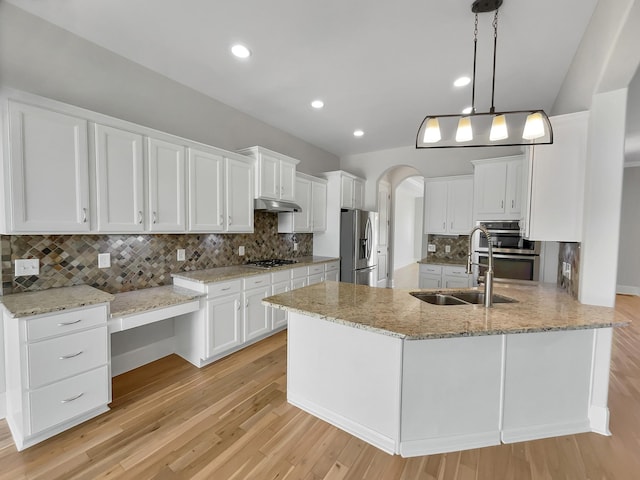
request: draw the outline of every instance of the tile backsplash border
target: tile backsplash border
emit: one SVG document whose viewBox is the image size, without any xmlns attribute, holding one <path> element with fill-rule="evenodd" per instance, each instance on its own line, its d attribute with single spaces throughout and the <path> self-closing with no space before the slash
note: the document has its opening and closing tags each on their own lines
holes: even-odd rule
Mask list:
<svg viewBox="0 0 640 480">
<path fill-rule="evenodd" d="M 0 237 L 0 250 L 2 285 L 0 291 L 1 295 L 83 284 L 87 284 L 110 293 L 116 293 L 170 284 L 172 272 L 197 270 L 245 263 L 249 261 L 268 258 L 292 258 L 313 255 L 313 234 L 278 234 L 278 214 L 259 211 L 254 214 L 254 233 L 240 234 L 198 234 L 42 235 L 4 235 Z M 38 258 L 40 262 L 40 272 L 39 276 L 13 277 L 13 261 L 21 258 Z M 97 253 L 111 253 L 111 267 L 102 270 L 97 267 Z M 176 261 L 177 248 L 185 249 L 186 261 Z M 241 257 L 237 254 L 239 246 L 245 246 L 245 255 Z M 298 251 L 293 250 L 294 238 L 298 244 Z"/>
</svg>

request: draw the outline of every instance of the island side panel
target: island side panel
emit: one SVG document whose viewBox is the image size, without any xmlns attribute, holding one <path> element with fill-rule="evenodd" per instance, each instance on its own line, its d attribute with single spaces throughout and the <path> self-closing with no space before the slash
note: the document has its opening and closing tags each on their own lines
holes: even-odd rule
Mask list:
<svg viewBox="0 0 640 480">
<path fill-rule="evenodd" d="M 589 418 L 592 431 L 604 435 L 611 435 L 609 428 L 609 419 L 608 396 L 610 369 L 613 332 L 613 328 L 604 328 L 595 330 L 595 336 L 593 356 L 591 391 L 591 396 L 589 410 Z"/>
<path fill-rule="evenodd" d="M 288 332 L 287 398 L 290 403 L 356 436 L 388 453 L 398 453 L 402 356 L 402 339 L 343 325 L 290 311 Z"/>
<path fill-rule="evenodd" d="M 485 447 L 500 444 L 500 433 L 503 335 L 405 341 L 404 349 L 400 454 L 405 457 L 425 455 Z"/>
<path fill-rule="evenodd" d="M 586 432 L 590 431 L 589 410 L 595 330 L 571 330 L 563 331 L 506 335 L 506 365 L 504 391 L 504 407 L 502 441 L 508 443 Z"/>
</svg>

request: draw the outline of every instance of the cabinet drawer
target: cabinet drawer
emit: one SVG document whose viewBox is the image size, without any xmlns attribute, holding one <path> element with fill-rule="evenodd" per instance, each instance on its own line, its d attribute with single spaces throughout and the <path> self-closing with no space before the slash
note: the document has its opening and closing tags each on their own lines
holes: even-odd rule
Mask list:
<svg viewBox="0 0 640 480">
<path fill-rule="evenodd" d="M 312 265 L 308 267 L 308 275 L 315 275 L 320 273 L 324 273 L 324 265 L 320 264 L 321 265 Z"/>
<path fill-rule="evenodd" d="M 285 269 L 287 270 L 282 270 L 271 273 L 271 283 L 275 284 L 276 283 L 287 282 L 290 280 L 291 276 L 291 269 Z"/>
<path fill-rule="evenodd" d="M 466 267 L 462 266 L 447 266 L 445 267 L 444 268 L 444 275 L 448 276 L 467 277 L 468 275 L 466 269 Z"/>
<path fill-rule="evenodd" d="M 109 402 L 108 386 L 109 382 L 107 365 L 99 368 L 55 383 L 30 392 L 28 398 L 31 420 L 31 434 L 39 432 L 106 404 Z"/>
<path fill-rule="evenodd" d="M 419 268 L 420 273 L 422 274 L 424 273 L 440 275 L 442 274 L 442 266 L 439 265 L 421 264 Z"/>
<path fill-rule="evenodd" d="M 270 285 L 270 274 L 266 274 L 262 275 L 254 276 L 243 279 L 244 283 L 244 290 L 263 287 Z"/>
<path fill-rule="evenodd" d="M 107 338 L 108 332 L 105 326 L 28 345 L 27 349 L 28 361 L 28 382 L 29 388 L 35 388 L 100 366 L 108 363 Z"/>
<path fill-rule="evenodd" d="M 308 275 L 308 271 L 307 267 L 296 267 L 298 268 L 293 268 L 292 271 L 291 278 L 294 279 L 300 278 L 309 276 Z"/>
<path fill-rule="evenodd" d="M 79 330 L 104 324 L 106 325 L 107 319 L 107 307 L 104 305 L 96 307 L 79 309 L 45 316 L 32 319 L 27 321 L 27 340 L 33 341 L 58 335 L 70 333 Z"/>
<path fill-rule="evenodd" d="M 325 272 L 328 272 L 338 270 L 340 265 L 339 261 L 335 261 L 333 262 L 325 263 Z"/>
<path fill-rule="evenodd" d="M 241 291 L 242 280 L 232 280 L 234 281 L 220 282 L 212 283 L 207 285 L 207 297 L 210 298 L 238 293 Z"/>
<path fill-rule="evenodd" d="M 319 274 L 310 275 L 308 278 L 308 285 L 312 285 L 318 283 L 320 283 L 324 281 L 324 273 L 317 273 Z"/>
</svg>

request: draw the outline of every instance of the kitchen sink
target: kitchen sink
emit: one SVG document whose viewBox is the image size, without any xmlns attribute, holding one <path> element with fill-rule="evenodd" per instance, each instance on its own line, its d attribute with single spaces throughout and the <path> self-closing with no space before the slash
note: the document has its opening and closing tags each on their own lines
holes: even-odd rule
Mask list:
<svg viewBox="0 0 640 480">
<path fill-rule="evenodd" d="M 484 304 L 484 292 L 478 291 L 467 291 L 440 293 L 419 292 L 410 292 L 411 295 L 420 300 L 430 304 L 439 305 L 459 305 Z M 493 303 L 515 303 L 518 301 L 505 296 L 494 294 L 493 297 Z"/>
</svg>

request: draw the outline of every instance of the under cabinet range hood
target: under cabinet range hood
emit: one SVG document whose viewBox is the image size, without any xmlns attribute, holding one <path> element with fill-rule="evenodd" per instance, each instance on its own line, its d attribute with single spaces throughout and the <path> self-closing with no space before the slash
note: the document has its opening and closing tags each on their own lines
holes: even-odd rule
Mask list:
<svg viewBox="0 0 640 480">
<path fill-rule="evenodd" d="M 297 204 L 293 202 L 287 201 L 258 198 L 254 202 L 254 210 L 259 210 L 273 212 L 301 212 L 302 208 Z"/>
</svg>

